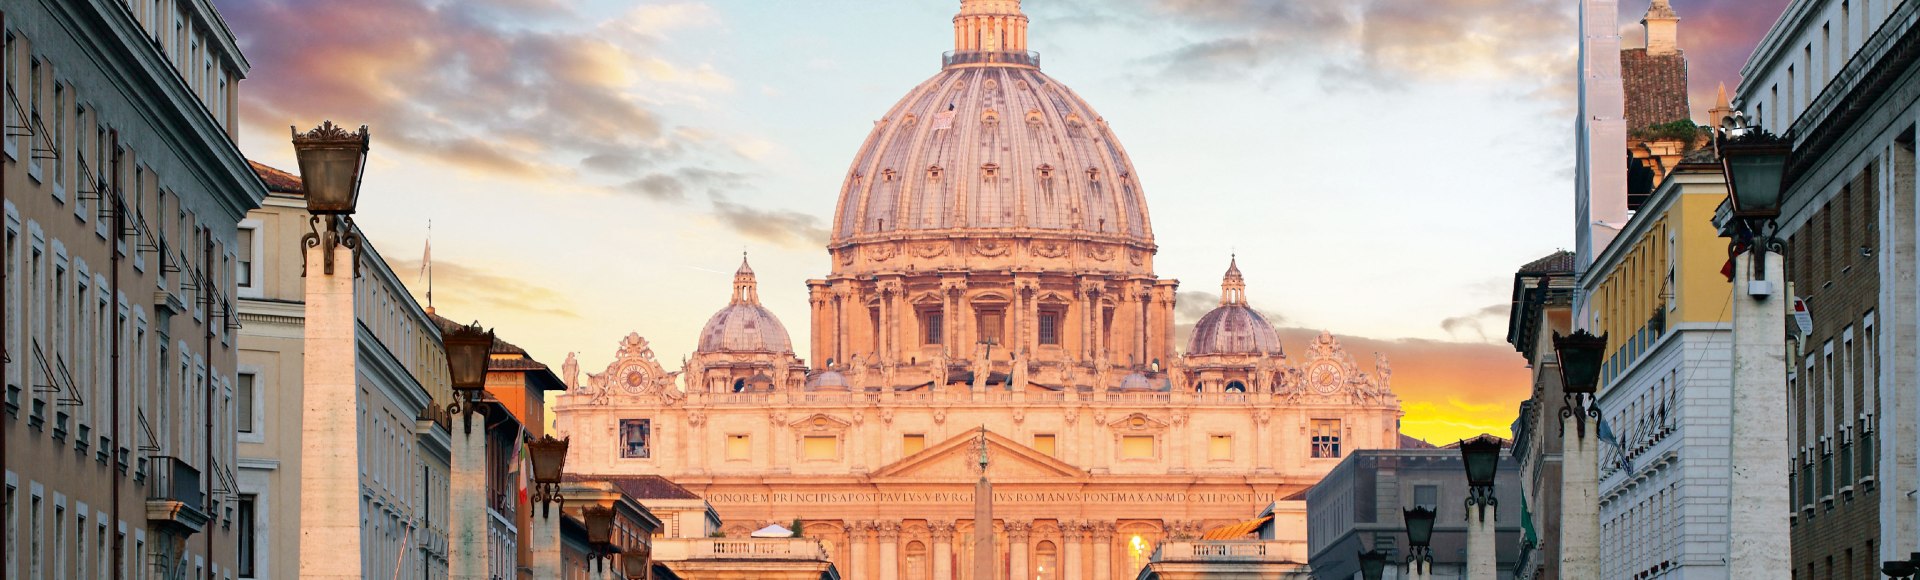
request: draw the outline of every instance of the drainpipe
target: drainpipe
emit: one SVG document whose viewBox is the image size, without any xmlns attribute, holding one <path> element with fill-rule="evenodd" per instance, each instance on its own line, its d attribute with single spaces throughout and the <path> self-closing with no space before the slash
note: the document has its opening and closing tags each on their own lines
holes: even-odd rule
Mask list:
<svg viewBox="0 0 1920 580">
<path fill-rule="evenodd" d="M 106 206 L 111 217 L 112 235 L 108 239 L 111 265 L 109 298 L 112 315 L 111 334 L 111 369 L 110 374 L 112 447 L 106 450 L 109 455 L 109 478 L 111 482 L 111 505 L 115 526 L 121 521 L 121 474 L 114 472 L 120 469 L 118 447 L 125 445 L 121 424 L 121 397 L 123 390 L 121 382 L 121 361 L 123 338 L 122 326 L 119 322 L 118 307 L 122 256 L 117 246 L 123 235 L 125 222 L 123 199 L 119 191 L 121 152 L 118 143 L 117 129 L 109 132 L 109 142 L 113 149 L 113 157 L 110 163 L 112 186 L 96 185 L 100 190 L 100 202 Z M 116 527 L 113 536 L 114 566 L 113 579 L 124 580 L 123 571 L 126 567 L 123 535 Z"/>
<path fill-rule="evenodd" d="M 204 433 L 206 458 L 206 485 L 202 492 L 209 495 L 215 486 L 216 474 L 214 454 L 214 375 L 213 344 L 215 336 L 214 317 L 215 277 L 205 273 L 215 266 L 214 255 L 213 232 L 211 227 L 202 227 L 203 266 L 200 270 L 205 316 L 202 321 L 204 329 L 204 353 L 207 369 L 204 379 L 205 393 Z M 210 518 L 204 539 L 208 565 L 204 568 L 207 580 L 216 580 L 214 569 L 214 547 L 215 523 L 219 521 L 219 513 L 209 513 Z M 202 503 L 213 503 L 204 498 Z"/>
</svg>

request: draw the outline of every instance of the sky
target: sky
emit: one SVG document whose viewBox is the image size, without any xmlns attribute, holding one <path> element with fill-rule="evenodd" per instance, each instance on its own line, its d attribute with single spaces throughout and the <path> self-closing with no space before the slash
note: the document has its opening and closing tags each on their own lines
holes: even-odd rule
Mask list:
<svg viewBox="0 0 1920 580">
<path fill-rule="evenodd" d="M 372 154 L 356 220 L 396 271 L 422 295 L 421 258 L 431 236 L 435 307 L 450 319 L 481 321 L 551 366 L 577 351 L 583 370 L 603 369 L 629 331 L 648 337 L 663 362 L 685 357 L 707 317 L 726 304 L 741 251 L 750 253 L 765 303 L 781 317 L 805 357 L 806 280 L 829 272 L 825 243 L 841 180 L 874 121 L 916 84 L 938 72 L 938 55 L 951 48 L 954 0 L 215 0 L 252 66 L 241 90 L 241 149 L 258 162 L 293 169 L 287 127 L 309 128 L 324 120 L 372 127 Z M 1026 0 L 1031 48 L 1042 53 L 1046 72 L 1085 98 L 1108 120 L 1133 159 L 1153 214 L 1160 276 L 1182 280 L 1180 321 L 1188 325 L 1214 303 L 1229 257 L 1237 254 L 1251 302 L 1281 328 L 1285 348 L 1299 350 L 1322 328 L 1336 333 L 1359 361 L 1383 351 L 1392 361 L 1407 434 L 1440 443 L 1484 432 L 1505 435 L 1530 382 L 1525 362 L 1504 340 L 1513 273 L 1520 265 L 1571 245 L 1576 0 Z M 1738 68 L 1787 0 L 1673 0 L 1690 63 L 1692 107 L 1703 118 L 1717 84 L 1737 85 Z M 1645 0 L 1621 0 L 1623 44 L 1636 47 Z"/>
</svg>

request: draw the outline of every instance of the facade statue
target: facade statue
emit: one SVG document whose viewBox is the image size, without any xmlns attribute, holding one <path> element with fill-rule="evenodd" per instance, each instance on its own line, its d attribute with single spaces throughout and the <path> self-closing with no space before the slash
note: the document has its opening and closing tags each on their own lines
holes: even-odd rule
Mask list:
<svg viewBox="0 0 1920 580">
<path fill-rule="evenodd" d="M 570 390 L 578 388 L 579 384 L 578 380 L 580 372 L 576 352 L 569 352 L 562 366 L 562 378 L 564 383 Z"/>
</svg>

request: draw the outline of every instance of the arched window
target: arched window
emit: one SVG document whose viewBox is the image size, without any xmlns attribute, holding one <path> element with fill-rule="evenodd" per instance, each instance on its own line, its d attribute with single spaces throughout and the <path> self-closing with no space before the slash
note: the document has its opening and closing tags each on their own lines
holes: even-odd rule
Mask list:
<svg viewBox="0 0 1920 580">
<path fill-rule="evenodd" d="M 1037 580 L 1055 580 L 1062 577 L 1058 569 L 1059 565 L 1058 550 L 1054 542 L 1043 540 L 1035 548 L 1035 561 L 1032 579 Z"/>
<path fill-rule="evenodd" d="M 1225 388 L 1225 392 L 1244 393 L 1248 390 L 1242 381 L 1235 380 L 1228 383 Z"/>
<path fill-rule="evenodd" d="M 747 384 L 744 379 L 736 379 L 733 384 L 732 391 L 735 393 L 745 392 Z"/>
<path fill-rule="evenodd" d="M 931 578 L 931 564 L 925 544 L 916 540 L 908 542 L 905 553 L 906 580 L 927 580 Z"/>
</svg>

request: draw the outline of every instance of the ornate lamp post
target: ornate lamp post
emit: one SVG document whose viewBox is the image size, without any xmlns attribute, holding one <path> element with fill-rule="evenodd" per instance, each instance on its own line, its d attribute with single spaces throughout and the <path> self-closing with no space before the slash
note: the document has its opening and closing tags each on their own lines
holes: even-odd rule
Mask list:
<svg viewBox="0 0 1920 580">
<path fill-rule="evenodd" d="M 626 552 L 621 557 L 624 577 L 629 580 L 649 580 L 651 568 L 650 550 L 641 549 Z"/>
<path fill-rule="evenodd" d="M 1497 520 L 1497 502 L 1494 489 L 1502 445 L 1499 439 L 1486 435 L 1474 439 L 1461 441 L 1459 445 L 1469 485 L 1469 492 L 1465 502 L 1468 524 L 1468 558 L 1466 579 L 1474 580 L 1493 580 L 1497 574 L 1496 531 L 1494 527 Z M 1489 518 L 1490 507 L 1495 513 Z"/>
<path fill-rule="evenodd" d="M 453 431 L 452 471 L 450 495 L 453 545 L 450 549 L 449 575 L 455 580 L 485 580 L 489 578 L 489 563 L 486 557 L 488 530 L 487 497 L 487 436 L 483 417 L 481 433 L 475 434 L 472 426 L 472 415 L 483 401 L 489 355 L 494 339 L 492 330 L 484 330 L 477 323 L 442 332 L 442 341 L 449 367 L 449 378 L 456 400 L 448 405 L 449 416 L 460 416 L 464 427 Z"/>
<path fill-rule="evenodd" d="M 313 231 L 302 238 L 306 248 L 320 247 L 323 259 L 325 275 L 334 274 L 335 248 L 343 246 L 358 252 L 359 240 L 350 216 L 356 211 L 359 187 L 363 177 L 370 139 L 368 128 L 364 125 L 356 132 L 351 133 L 325 120 L 322 125 L 306 133 L 301 133 L 294 129 L 292 139 L 301 173 L 303 189 Z M 325 230 L 318 229 L 324 217 Z"/>
<path fill-rule="evenodd" d="M 328 122 L 304 134 L 295 130 L 292 139 L 301 170 L 312 232 L 302 237 L 302 264 L 322 262 L 325 268 L 317 273 L 304 268 L 305 337 L 300 408 L 301 416 L 300 542 L 299 577 L 326 580 L 357 578 L 361 575 L 359 555 L 363 553 L 359 517 L 361 458 L 357 451 L 362 435 L 358 423 L 342 419 L 356 416 L 358 395 L 355 275 L 335 275 L 335 264 L 344 250 L 356 273 L 360 243 L 352 223 L 370 138 L 365 127 L 351 133 Z"/>
<path fill-rule="evenodd" d="M 1386 554 L 1373 550 L 1369 550 L 1358 555 L 1359 563 L 1363 580 L 1382 580 L 1387 559 Z"/>
<path fill-rule="evenodd" d="M 533 576 L 540 578 L 557 578 L 563 576 L 560 522 L 552 513 L 552 506 L 563 502 L 559 490 L 570 439 L 556 439 L 550 436 L 528 442 L 527 446 L 532 465 L 534 488 L 530 495 L 530 503 L 540 507 L 533 514 L 531 549 Z"/>
<path fill-rule="evenodd" d="M 611 508 L 595 505 L 583 508 L 583 522 L 592 551 L 592 564 L 595 568 L 593 576 L 599 577 L 608 572 L 606 561 L 621 551 L 613 542 L 612 531 L 615 513 Z"/>
<path fill-rule="evenodd" d="M 1430 575 L 1433 561 L 1430 544 L 1436 517 L 1436 510 L 1423 506 L 1403 510 L 1403 516 L 1407 530 L 1409 549 L 1408 565 L 1410 577 L 1416 580 L 1426 578 Z"/>
<path fill-rule="evenodd" d="M 1784 332 L 1788 301 L 1774 297 L 1778 285 L 1769 273 L 1783 271 L 1776 219 L 1780 214 L 1787 160 L 1792 151 L 1789 143 L 1747 123 L 1745 116 L 1736 112 L 1715 142 L 1729 189 L 1731 220 L 1723 223 L 1722 234 L 1732 238 L 1729 249 L 1735 268 L 1732 306 L 1733 324 L 1729 514 L 1729 577 L 1747 580 L 1784 580 L 1790 576 L 1789 496 L 1779 491 L 1788 487 L 1787 471 L 1780 467 L 1790 460 L 1785 421 L 1788 412 Z"/>
<path fill-rule="evenodd" d="M 1896 560 L 1883 562 L 1881 569 L 1882 574 L 1886 575 L 1891 580 L 1912 580 L 1916 572 L 1916 564 L 1912 561 L 1905 561 Z"/>
<path fill-rule="evenodd" d="M 1568 336 L 1554 335 L 1553 339 L 1562 385 L 1564 405 L 1560 412 L 1560 432 L 1563 442 L 1559 568 L 1565 578 L 1599 578 L 1599 523 L 1597 497 L 1598 473 L 1598 440 L 1586 436 L 1587 419 L 1598 419 L 1599 413 L 1594 399 L 1607 344 L 1606 335 L 1596 336 L 1583 329 Z M 1576 426 L 1571 432 L 1565 426 L 1570 419 Z"/>
</svg>

